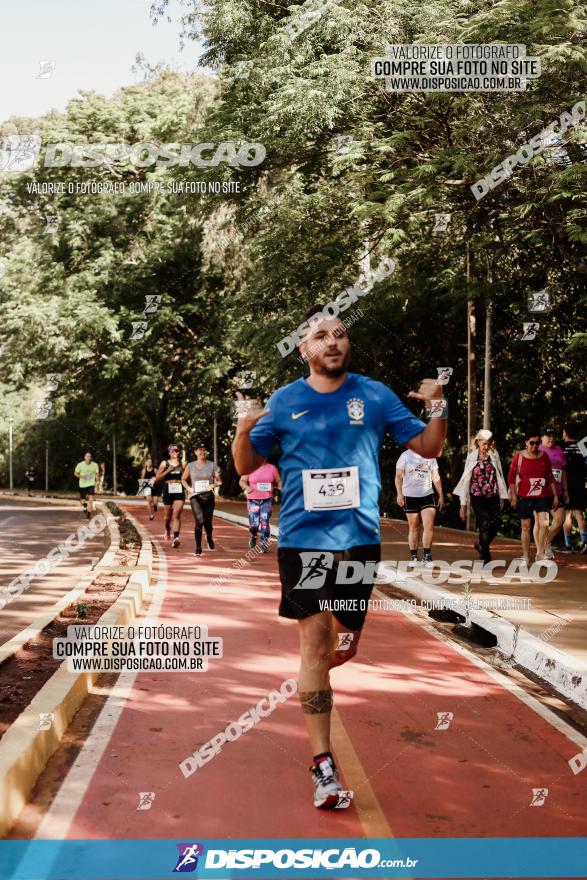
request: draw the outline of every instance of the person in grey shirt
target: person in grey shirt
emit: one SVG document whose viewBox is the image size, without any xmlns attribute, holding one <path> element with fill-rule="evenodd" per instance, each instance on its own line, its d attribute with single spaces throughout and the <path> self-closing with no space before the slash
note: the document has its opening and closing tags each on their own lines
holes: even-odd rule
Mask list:
<svg viewBox="0 0 587 880">
<path fill-rule="evenodd" d="M 186 465 L 182 478 L 182 482 L 187 491 L 195 522 L 195 555 L 198 557 L 202 555 L 202 532 L 205 531 L 208 549 L 213 551 L 215 547 L 212 535 L 213 531 L 213 516 L 215 504 L 215 498 L 214 489 L 221 485 L 220 471 L 215 462 L 208 460 L 208 453 L 205 442 L 198 442 L 192 447 L 197 458 Z"/>
</svg>

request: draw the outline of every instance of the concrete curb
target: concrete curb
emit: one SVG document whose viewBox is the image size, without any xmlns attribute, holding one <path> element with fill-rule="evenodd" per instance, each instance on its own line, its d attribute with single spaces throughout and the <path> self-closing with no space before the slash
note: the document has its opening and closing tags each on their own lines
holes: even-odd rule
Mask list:
<svg viewBox="0 0 587 880">
<path fill-rule="evenodd" d="M 65 504 L 72 507 L 79 507 L 79 499 L 76 499 L 73 495 L 61 498 L 54 496 L 49 496 L 39 495 L 29 496 L 26 494 L 11 493 L 5 490 L 0 492 L 0 500 L 15 500 L 15 501 L 32 503 L 32 502 L 57 505 L 61 504 Z M 98 503 L 98 498 L 95 502 Z"/>
<path fill-rule="evenodd" d="M 31 791 L 48 760 L 58 747 L 62 736 L 99 675 L 95 673 L 71 673 L 67 671 L 67 661 L 65 661 L 39 691 L 28 706 L 10 726 L 0 742 L 0 837 L 5 835 L 25 805 Z M 141 552 L 143 559 L 142 570 L 134 570 L 124 591 L 100 619 L 100 624 L 110 626 L 130 624 L 135 620 L 145 599 L 152 594 L 153 549 L 148 532 L 128 515 L 144 542 Z M 52 722 L 47 730 L 40 730 L 40 714 L 53 714 Z"/>
<path fill-rule="evenodd" d="M 38 494 L 29 497 L 25 492 L 10 492 L 7 490 L 0 490 L 0 499 L 51 504 L 57 505 L 65 503 L 73 507 L 79 508 L 79 496 L 73 492 L 63 496 Z M 106 504 L 106 502 L 111 501 L 117 504 L 144 505 L 144 499 L 132 495 L 128 496 L 113 496 L 101 493 L 98 495 L 94 496 L 96 504 Z"/>
<path fill-rule="evenodd" d="M 497 641 L 496 649 L 506 658 L 531 672 L 554 688 L 557 692 L 582 708 L 587 710 L 587 669 L 582 669 L 575 658 L 563 652 L 515 624 L 493 612 L 482 608 L 469 610 L 468 620 L 496 637 Z M 455 605 L 455 599 L 460 599 L 455 594 L 410 578 L 390 581 L 396 586 L 423 602 L 437 608 L 446 607 L 463 613 L 463 599 L 459 605 Z"/>
<path fill-rule="evenodd" d="M 494 635 L 497 639 L 496 649 L 508 659 L 529 671 L 550 685 L 560 694 L 582 708 L 587 710 L 587 669 L 582 669 L 572 656 L 561 651 L 495 613 L 482 609 L 471 609 L 468 620 Z M 419 600 L 440 608 L 445 604 L 447 608 L 453 607 L 455 602 L 455 594 L 410 578 L 409 580 L 388 581 Z M 246 517 L 215 510 L 215 516 L 240 525 L 249 526 Z M 279 537 L 279 527 L 270 526 L 272 536 Z"/>
</svg>

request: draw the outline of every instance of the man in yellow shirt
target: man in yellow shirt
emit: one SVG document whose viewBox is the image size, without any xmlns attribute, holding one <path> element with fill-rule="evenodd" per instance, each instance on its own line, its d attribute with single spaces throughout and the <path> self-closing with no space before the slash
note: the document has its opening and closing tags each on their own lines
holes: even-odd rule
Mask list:
<svg viewBox="0 0 587 880">
<path fill-rule="evenodd" d="M 94 503 L 94 497 L 99 470 L 98 464 L 92 460 L 92 453 L 86 452 L 83 460 L 76 466 L 74 475 L 79 481 L 80 503 L 82 505 L 84 514 L 89 518 L 95 512 Z"/>
</svg>

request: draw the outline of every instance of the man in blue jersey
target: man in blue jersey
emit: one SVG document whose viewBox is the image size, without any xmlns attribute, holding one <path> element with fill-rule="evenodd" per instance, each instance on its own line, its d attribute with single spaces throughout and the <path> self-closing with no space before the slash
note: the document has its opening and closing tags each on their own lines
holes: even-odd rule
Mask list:
<svg viewBox="0 0 587 880">
<path fill-rule="evenodd" d="M 326 310 L 317 305 L 306 314 L 306 322 L 318 314 L 298 348 L 303 358 L 311 349 L 310 374 L 275 391 L 263 409 L 253 404 L 239 420 L 232 448 L 237 473 L 248 473 L 263 464 L 277 444 L 281 449 L 280 468 L 283 480 L 278 558 L 282 591 L 279 615 L 299 620 L 301 661 L 298 690 L 314 753 L 312 771 L 315 807 L 329 810 L 346 804 L 330 745 L 330 726 L 333 698 L 329 671 L 355 656 L 380 555 L 380 518 L 378 502 L 381 485 L 378 459 L 385 432 L 389 430 L 396 442 L 429 459 L 441 455 L 446 434 L 446 406 L 441 385 L 434 379 L 424 380 L 418 392 L 410 392 L 409 396 L 426 402 L 431 419 L 427 424 L 414 416 L 387 385 L 364 376 L 346 372 L 351 346 L 342 320 L 323 316 Z M 357 570 L 364 572 L 357 584 L 355 575 Z"/>
</svg>

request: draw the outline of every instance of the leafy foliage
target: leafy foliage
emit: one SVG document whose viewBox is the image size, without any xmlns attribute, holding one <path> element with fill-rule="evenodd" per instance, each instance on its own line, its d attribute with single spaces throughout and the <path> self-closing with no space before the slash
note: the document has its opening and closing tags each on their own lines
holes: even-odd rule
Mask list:
<svg viewBox="0 0 587 880">
<path fill-rule="evenodd" d="M 329 301 L 357 278 L 367 250 L 373 267 L 386 254 L 396 260 L 397 270 L 361 302 L 365 315 L 352 330 L 353 368 L 389 383 L 402 397 L 438 365 L 453 365 L 450 436 L 443 467 L 450 486 L 456 481 L 466 445 L 467 301 L 473 300 L 476 318 L 478 428 L 481 415 L 484 322 L 492 304 L 492 426 L 504 459 L 517 448 L 525 425 L 585 418 L 585 274 L 587 151 L 583 126 L 569 130 L 566 167 L 545 151 L 477 202 L 470 185 L 584 97 L 587 25 L 583 7 L 571 1 L 428 0 L 413 7 L 397 0 L 339 3 L 292 41 L 284 27 L 304 6 L 245 0 L 184 0 L 180 26 L 184 40 L 205 40 L 203 61 L 218 77 L 150 70 L 144 84 L 123 90 L 111 101 L 88 92 L 70 103 L 67 113 L 5 124 L 42 130 L 44 141 L 261 142 L 268 153 L 261 166 L 149 171 L 130 167 L 115 173 L 125 180 L 179 179 L 231 181 L 239 191 L 223 196 L 30 196 L 27 181 L 114 177 L 114 169 L 50 169 L 1 178 L 2 246 L 7 271 L 0 281 L 3 381 L 20 395 L 50 369 L 66 375 L 58 425 L 89 437 L 106 454 L 112 425 L 116 425 L 126 454 L 158 449 L 172 436 L 186 442 L 201 433 L 211 442 L 211 421 L 216 414 L 224 462 L 231 429 L 229 398 L 236 370 L 255 369 L 263 396 L 300 374 L 295 354 L 282 360 L 275 343 L 297 326 L 308 304 Z M 542 75 L 521 93 L 391 93 L 369 74 L 371 58 L 384 54 L 387 43 L 520 42 L 542 61 Z M 548 288 L 554 304 L 533 343 L 521 340 L 529 291 Z M 142 342 L 128 341 L 130 321 L 140 319 L 146 294 L 160 294 L 163 302 Z M 399 451 L 389 440 L 383 452 L 384 510 L 392 511 L 393 463 Z M 62 217 L 57 236 L 42 233 L 45 214 Z M 447 231 L 433 234 L 435 213 L 452 214 Z M 38 452 L 42 431 L 38 424 L 25 435 Z M 154 19 L 172 14 L 165 0 L 153 4 Z M 353 138 L 342 151 L 336 137 Z"/>
</svg>

